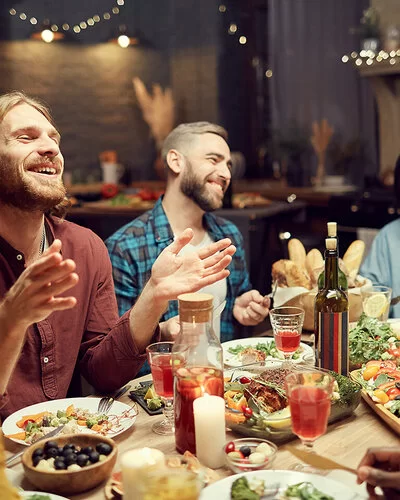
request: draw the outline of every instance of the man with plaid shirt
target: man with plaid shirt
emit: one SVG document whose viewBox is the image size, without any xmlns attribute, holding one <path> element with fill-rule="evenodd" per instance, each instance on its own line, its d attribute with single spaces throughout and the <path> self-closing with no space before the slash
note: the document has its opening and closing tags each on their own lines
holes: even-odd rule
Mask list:
<svg viewBox="0 0 400 500">
<path fill-rule="evenodd" d="M 160 252 L 189 226 L 195 233 L 191 243 L 182 250 L 182 254 L 198 249 L 222 238 L 229 237 L 237 249 L 229 268 L 230 274 L 227 278 L 201 290 L 214 295 L 214 307 L 226 300 L 226 305 L 221 316 L 220 337 L 223 342 L 234 338 L 234 320 L 245 326 L 256 325 L 268 315 L 269 297 L 264 297 L 256 290 L 252 290 L 246 265 L 241 232 L 232 222 L 210 213 L 222 206 L 223 197 L 231 179 L 231 161 L 226 132 L 222 127 L 206 122 L 197 122 L 178 126 L 167 136 L 162 149 L 162 157 L 167 168 L 167 183 L 165 195 L 157 201 L 155 207 L 120 229 L 106 241 L 113 267 L 113 275 L 119 310 L 121 315 L 133 305 L 150 276 L 151 267 Z M 177 301 L 170 301 L 168 308 L 161 319 L 160 327 L 164 338 L 174 337 L 179 329 Z"/>
</svg>

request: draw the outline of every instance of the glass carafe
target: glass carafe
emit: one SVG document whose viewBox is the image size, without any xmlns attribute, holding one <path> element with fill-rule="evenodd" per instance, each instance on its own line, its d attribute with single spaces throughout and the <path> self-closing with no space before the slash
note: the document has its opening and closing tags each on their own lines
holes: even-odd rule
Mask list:
<svg viewBox="0 0 400 500">
<path fill-rule="evenodd" d="M 204 394 L 208 394 L 223 397 L 224 384 L 223 379 L 223 353 L 221 345 L 212 328 L 213 302 L 213 295 L 200 293 L 191 293 L 178 296 L 180 325 L 180 332 L 175 341 L 172 353 L 172 361 L 174 369 L 175 426 L 175 432 L 176 448 L 178 452 L 183 453 L 187 450 L 196 454 L 193 401 Z"/>
</svg>

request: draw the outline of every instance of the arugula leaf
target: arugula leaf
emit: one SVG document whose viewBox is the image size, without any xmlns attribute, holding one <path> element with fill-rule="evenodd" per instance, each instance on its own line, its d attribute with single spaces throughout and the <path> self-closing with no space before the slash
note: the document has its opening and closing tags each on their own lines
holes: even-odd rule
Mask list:
<svg viewBox="0 0 400 500">
<path fill-rule="evenodd" d="M 385 323 L 381 323 L 375 318 L 371 318 L 362 313 L 356 326 L 349 332 L 349 349 L 350 361 L 356 364 L 361 364 L 373 359 L 377 360 L 381 359 L 382 355 L 390 348 L 390 344 L 389 340 L 394 335 L 390 324 Z"/>
</svg>

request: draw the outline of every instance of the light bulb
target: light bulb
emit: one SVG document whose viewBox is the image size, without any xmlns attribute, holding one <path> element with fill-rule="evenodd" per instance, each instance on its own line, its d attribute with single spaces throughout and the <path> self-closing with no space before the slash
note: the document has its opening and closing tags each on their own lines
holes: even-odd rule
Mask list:
<svg viewBox="0 0 400 500">
<path fill-rule="evenodd" d="M 47 29 L 46 29 L 41 32 L 41 37 L 45 43 L 50 43 L 52 42 L 54 38 L 54 34 L 51 30 Z"/>
<path fill-rule="evenodd" d="M 128 36 L 124 35 L 119 35 L 117 41 L 119 45 L 119 46 L 123 48 L 127 48 L 130 44 L 130 40 Z"/>
</svg>

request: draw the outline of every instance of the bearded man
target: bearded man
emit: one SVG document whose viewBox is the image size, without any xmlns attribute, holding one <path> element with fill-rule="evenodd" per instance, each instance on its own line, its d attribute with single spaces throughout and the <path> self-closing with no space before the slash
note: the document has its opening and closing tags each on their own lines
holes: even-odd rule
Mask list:
<svg viewBox="0 0 400 500">
<path fill-rule="evenodd" d="M 220 337 L 223 342 L 234 338 L 235 321 L 246 326 L 259 324 L 268 315 L 270 301 L 256 290 L 252 290 L 246 265 L 242 235 L 234 223 L 210 213 L 222 206 L 224 194 L 231 180 L 231 157 L 225 129 L 217 125 L 205 121 L 178 125 L 166 138 L 161 153 L 167 172 L 166 194 L 158 200 L 153 209 L 124 226 L 106 241 L 113 267 L 114 282 L 120 314 L 129 309 L 136 301 L 149 277 L 152 265 L 162 250 L 181 235 L 185 227 L 190 226 L 194 232 L 194 239 L 181 252 L 185 254 L 198 250 L 221 238 L 229 237 L 237 249 L 229 268 L 230 276 L 202 290 L 214 295 L 214 307 L 226 300 L 226 305 L 221 315 Z M 169 302 L 168 309 L 161 318 L 160 326 L 165 336 L 175 337 L 179 330 L 177 302 Z"/>
<path fill-rule="evenodd" d="M 160 339 L 158 321 L 169 301 L 181 293 L 192 292 L 226 277 L 229 273 L 226 269 L 235 250 L 228 238 L 185 256 L 177 255 L 193 239 L 192 229 L 185 229 L 174 242 L 162 252 L 154 264 L 148 281 L 134 307 L 119 318 L 113 283 L 111 265 L 106 248 L 100 238 L 91 231 L 56 217 L 64 214 L 67 203 L 62 178 L 64 162 L 60 149 L 60 137 L 47 108 L 41 103 L 18 91 L 0 96 L 0 341 L 2 358 L 0 365 L 0 419 L 19 409 L 38 402 L 66 397 L 68 390 L 70 395 L 80 395 L 71 383 L 78 370 L 100 392 L 113 391 L 134 377 L 146 358 L 145 348 L 150 343 Z"/>
</svg>

